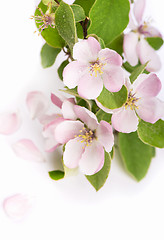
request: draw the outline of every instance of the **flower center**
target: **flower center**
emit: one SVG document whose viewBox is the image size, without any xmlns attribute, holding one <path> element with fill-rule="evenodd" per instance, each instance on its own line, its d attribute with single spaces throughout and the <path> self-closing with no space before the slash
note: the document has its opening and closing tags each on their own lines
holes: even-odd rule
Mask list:
<svg viewBox="0 0 164 240">
<path fill-rule="evenodd" d="M 87 128 L 83 127 L 83 128 L 84 129 L 80 130 L 80 134 L 78 135 L 76 135 L 74 136 L 78 138 L 78 141 L 81 141 L 81 143 L 85 143 L 85 146 L 88 146 L 94 141 L 92 140 L 96 138 L 95 133 L 95 131 L 93 131 Z"/>
<path fill-rule="evenodd" d="M 132 91 L 133 90 L 131 90 L 128 95 L 128 98 L 125 104 L 124 105 L 126 110 L 129 106 L 131 110 L 134 110 L 136 107 L 138 110 L 138 105 L 137 107 L 136 102 L 141 98 L 136 98 L 135 96 L 135 92 L 133 95 Z"/>
<path fill-rule="evenodd" d="M 55 21 L 55 17 L 54 13 L 50 13 L 50 11 L 48 11 L 44 14 L 42 10 L 40 9 L 42 8 L 38 8 L 38 11 L 39 9 L 41 15 L 32 16 L 31 19 L 35 19 L 37 23 L 42 23 L 39 26 L 39 30 L 41 30 L 41 32 L 49 26 L 52 28 L 55 28 L 55 24 L 54 19 Z"/>
<path fill-rule="evenodd" d="M 99 62 L 99 60 L 98 60 L 95 62 L 91 63 L 90 68 L 89 66 L 89 70 L 91 77 L 95 72 L 95 77 L 97 77 L 98 72 L 100 75 L 103 74 L 103 71 L 102 71 L 104 64 Z"/>
</svg>

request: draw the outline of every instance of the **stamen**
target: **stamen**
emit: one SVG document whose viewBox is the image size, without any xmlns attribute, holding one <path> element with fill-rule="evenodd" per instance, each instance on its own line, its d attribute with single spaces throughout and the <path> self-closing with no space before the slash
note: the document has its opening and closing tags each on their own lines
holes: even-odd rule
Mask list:
<svg viewBox="0 0 164 240">
<path fill-rule="evenodd" d="M 92 140 L 96 138 L 95 133 L 95 132 L 87 128 L 83 127 L 83 129 L 79 131 L 80 133 L 79 135 L 75 135 L 74 137 L 79 139 L 76 140 L 82 142 L 80 143 L 85 143 L 85 146 L 88 146 L 94 141 Z"/>
<path fill-rule="evenodd" d="M 129 106 L 131 110 L 135 110 L 136 107 L 138 110 L 138 105 L 137 107 L 136 102 L 141 98 L 136 98 L 135 96 L 135 92 L 133 95 L 132 90 L 133 89 L 131 89 L 128 95 L 128 98 L 125 104 L 124 105 L 124 106 L 126 110 Z"/>
<path fill-rule="evenodd" d="M 95 77 L 97 77 L 98 72 L 100 75 L 103 74 L 103 70 L 102 72 L 103 66 L 106 64 L 99 62 L 99 59 L 96 60 L 98 61 L 91 63 L 91 64 L 89 68 L 90 75 L 92 76 L 94 72 L 95 73 Z"/>
</svg>

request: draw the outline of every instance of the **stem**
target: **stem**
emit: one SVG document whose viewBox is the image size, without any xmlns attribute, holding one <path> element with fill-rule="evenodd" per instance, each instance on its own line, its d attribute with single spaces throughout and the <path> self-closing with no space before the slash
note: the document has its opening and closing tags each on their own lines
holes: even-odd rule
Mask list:
<svg viewBox="0 0 164 240">
<path fill-rule="evenodd" d="M 59 5 L 60 5 L 59 1 L 57 0 L 53 0 Z"/>
<path fill-rule="evenodd" d="M 63 51 L 68 57 L 69 58 L 73 61 L 74 60 L 72 56 L 70 51 L 69 50 L 68 48 L 67 51 L 63 48 Z"/>
<path fill-rule="evenodd" d="M 89 19 L 87 16 L 85 20 L 80 22 L 81 25 L 83 29 L 83 31 L 84 38 L 85 40 L 88 34 L 87 33 L 87 28 L 89 20 Z"/>
</svg>

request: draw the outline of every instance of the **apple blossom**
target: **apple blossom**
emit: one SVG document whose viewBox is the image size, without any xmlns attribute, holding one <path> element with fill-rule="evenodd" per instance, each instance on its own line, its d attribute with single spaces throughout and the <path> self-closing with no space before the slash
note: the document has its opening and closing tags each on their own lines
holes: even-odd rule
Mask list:
<svg viewBox="0 0 164 240">
<path fill-rule="evenodd" d="M 87 175 L 92 175 L 99 171 L 103 167 L 104 163 L 104 150 L 110 152 L 114 144 L 114 139 L 111 125 L 105 121 L 102 120 L 99 124 L 96 117 L 92 112 L 87 109 L 83 107 L 75 105 L 74 107 L 74 111 L 76 115 L 78 120 L 74 121 L 70 120 L 65 120 L 59 123 L 56 127 L 54 131 L 54 136 L 57 142 L 61 144 L 65 144 L 65 150 L 63 156 L 63 161 L 65 165 L 69 168 L 74 168 L 79 167 L 82 172 Z"/>
<path fill-rule="evenodd" d="M 156 97 L 159 92 L 161 88 L 161 83 L 159 79 L 156 74 L 150 73 L 149 75 L 145 74 L 141 74 L 135 81 L 132 85 L 129 80 L 128 78 L 126 81 L 126 86 L 128 90 L 128 98 L 125 104 L 120 108 L 112 110 L 102 107 L 100 103 L 97 101 L 98 106 L 104 110 L 102 111 L 105 111 L 113 114 L 111 119 L 113 127 L 118 131 L 121 132 L 128 133 L 133 132 L 137 130 L 138 123 L 139 121 L 138 116 L 142 119 L 147 122 L 154 123 L 160 119 L 163 115 L 163 102 L 162 102 L 158 99 Z"/>
<path fill-rule="evenodd" d="M 87 38 L 89 39 L 82 40 L 75 44 L 73 48 L 73 57 L 76 61 L 69 63 L 65 68 L 63 72 L 63 81 L 65 85 L 69 88 L 74 88 L 78 85 L 78 91 L 79 95 L 85 98 L 89 99 L 93 99 L 97 98 L 100 94 L 103 88 L 103 83 L 107 89 L 112 92 L 116 92 L 119 91 L 124 83 L 124 73 L 121 67 L 122 63 L 122 59 L 120 55 L 116 52 L 107 48 L 102 49 L 98 41 L 92 37 Z"/>
<path fill-rule="evenodd" d="M 132 17 L 132 9 L 131 7 L 129 27 L 132 28 L 130 32 L 124 35 L 124 39 L 123 46 L 125 56 L 128 62 L 133 66 L 137 65 L 139 59 L 142 64 L 144 64 L 147 62 L 149 62 L 146 68 L 149 72 L 157 71 L 161 68 L 161 64 L 159 56 L 157 55 L 155 51 L 149 44 L 146 40 L 145 38 L 150 37 L 158 37 L 162 38 L 161 34 L 156 28 L 152 26 L 147 22 L 143 21 L 143 15 L 146 3 L 146 0 L 136 0 L 134 4 L 133 11 L 135 19 L 135 23 Z"/>
</svg>

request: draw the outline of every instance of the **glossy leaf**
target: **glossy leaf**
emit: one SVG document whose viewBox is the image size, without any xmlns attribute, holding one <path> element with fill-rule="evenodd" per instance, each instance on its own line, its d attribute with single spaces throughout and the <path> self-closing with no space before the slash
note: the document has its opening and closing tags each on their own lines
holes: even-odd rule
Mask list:
<svg viewBox="0 0 164 240">
<path fill-rule="evenodd" d="M 85 18 L 85 13 L 82 7 L 78 5 L 74 4 L 72 5 L 71 6 L 71 7 L 73 11 L 76 23 L 77 22 L 79 22 L 84 20 Z"/>
<path fill-rule="evenodd" d="M 109 155 L 106 151 L 105 154 L 105 160 L 103 168 L 98 172 L 96 174 L 89 176 L 86 175 L 86 177 L 88 180 L 92 185 L 95 189 L 97 191 L 104 185 L 108 177 L 111 165 L 111 160 L 110 153 Z"/>
<path fill-rule="evenodd" d="M 160 148 L 164 148 L 164 121 L 162 120 L 160 120 L 153 124 L 146 122 L 142 120 L 141 120 L 138 126 L 138 134 L 141 140 L 146 143 L 152 146 Z"/>
<path fill-rule="evenodd" d="M 119 133 L 119 147 L 122 158 L 126 168 L 131 175 L 136 178 L 137 181 L 140 181 L 146 174 L 150 165 L 152 157 L 154 156 L 154 151 L 153 147 L 143 143 L 139 138 L 136 131 L 132 133 L 127 134 L 125 133 Z"/>
<path fill-rule="evenodd" d="M 70 61 L 66 60 L 62 62 L 58 69 L 58 74 L 60 79 L 63 80 L 63 71 L 65 67 L 70 63 L 68 62 Z"/>
<path fill-rule="evenodd" d="M 89 34 L 93 34 L 93 33 L 97 35 L 103 39 L 106 45 L 113 41 L 113 40 L 121 34 L 126 27 L 129 21 L 129 15 L 130 5 L 129 0 L 96 0 L 96 1 L 91 10 L 89 16 L 91 23 L 88 32 Z"/>
<path fill-rule="evenodd" d="M 103 106 L 109 109 L 114 109 L 122 107 L 125 102 L 126 102 L 128 94 L 127 89 L 124 85 L 123 86 L 120 91 L 116 92 L 110 92 L 104 87 L 101 93 L 97 99 Z"/>
<path fill-rule="evenodd" d="M 87 17 L 88 15 L 89 17 L 89 12 L 91 8 L 95 1 L 96 0 L 75 0 L 74 4 L 80 5 L 84 10 Z"/>
<path fill-rule="evenodd" d="M 63 2 L 61 2 L 60 5 L 56 11 L 55 16 L 55 20 L 56 28 L 57 28 L 59 33 L 64 40 L 66 41 L 69 46 L 69 47 L 72 52 L 74 44 L 77 42 L 77 37 L 75 21 L 74 15 L 72 10 L 70 6 L 67 4 Z"/>
<path fill-rule="evenodd" d="M 158 37 L 148 37 L 150 38 L 146 38 L 146 39 L 149 44 L 150 45 L 156 50 L 160 49 L 163 44 L 163 42 L 164 42 L 162 38 Z"/>
<path fill-rule="evenodd" d="M 122 34 L 115 39 L 109 44 L 108 43 L 107 47 L 114 50 L 119 54 L 122 55 L 123 51 L 123 34 Z"/>
<path fill-rule="evenodd" d="M 41 34 L 42 36 L 49 45 L 55 48 L 63 48 L 65 46 L 65 42 L 61 37 L 59 34 L 57 29 L 55 28 L 53 28 L 49 26 L 48 28 L 43 30 Z M 44 14 L 47 10 L 47 6 L 46 6 L 41 2 L 38 7 L 43 11 Z M 36 9 L 35 13 L 35 17 L 37 15 L 39 15 L 40 17 L 41 13 L 39 10 L 40 9 Z M 36 23 L 37 28 L 39 29 L 39 26 L 42 24 L 35 21 Z"/>
<path fill-rule="evenodd" d="M 50 46 L 46 43 L 45 43 L 41 50 L 41 63 L 43 68 L 47 68 L 53 65 L 55 61 L 57 56 L 61 50 L 62 49 L 54 48 Z"/>
<path fill-rule="evenodd" d="M 131 84 L 132 83 L 136 80 L 139 75 L 143 73 L 148 63 L 144 63 L 146 64 L 140 65 L 136 68 L 135 69 L 131 74 L 130 77 Z"/>
<path fill-rule="evenodd" d="M 56 171 L 50 171 L 49 174 L 50 178 L 57 181 L 58 180 L 63 179 L 65 175 L 65 173 L 64 172 L 59 170 L 54 170 Z"/>
</svg>

